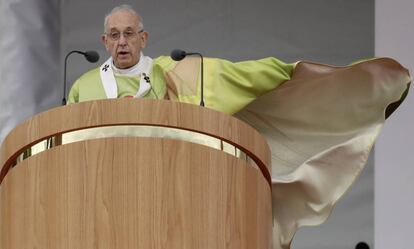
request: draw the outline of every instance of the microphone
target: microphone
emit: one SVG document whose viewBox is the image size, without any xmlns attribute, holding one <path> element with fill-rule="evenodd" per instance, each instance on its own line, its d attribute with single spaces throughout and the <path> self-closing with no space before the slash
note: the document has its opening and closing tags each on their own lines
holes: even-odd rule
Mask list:
<svg viewBox="0 0 414 249">
<path fill-rule="evenodd" d="M 359 242 L 355 247 L 355 249 L 370 249 L 369 245 L 367 243 L 363 242 Z"/>
<path fill-rule="evenodd" d="M 88 61 L 92 63 L 94 63 L 98 61 L 100 57 L 98 53 L 95 51 L 87 51 L 83 53 L 83 54 Z"/>
<path fill-rule="evenodd" d="M 180 61 L 186 57 L 187 53 L 185 51 L 178 49 L 174 49 L 171 53 L 171 58 L 176 61 Z"/>
<path fill-rule="evenodd" d="M 66 77 L 67 61 L 69 56 L 74 53 L 83 54 L 87 61 L 94 63 L 98 61 L 100 57 L 98 53 L 95 51 L 88 51 L 84 52 L 76 50 L 72 50 L 74 51 L 70 51 L 65 57 L 64 66 L 64 80 L 63 85 L 64 83 L 63 92 L 62 105 L 66 105 L 67 102 L 66 97 Z"/>
<path fill-rule="evenodd" d="M 200 102 L 200 106 L 205 106 L 204 101 L 204 87 L 203 66 L 203 58 L 202 54 L 195 52 L 191 52 L 189 53 L 179 49 L 174 49 L 171 53 L 171 58 L 176 61 L 180 61 L 186 57 L 188 55 L 196 55 L 200 56 L 201 60 L 201 94 L 200 98 L 201 98 Z"/>
</svg>

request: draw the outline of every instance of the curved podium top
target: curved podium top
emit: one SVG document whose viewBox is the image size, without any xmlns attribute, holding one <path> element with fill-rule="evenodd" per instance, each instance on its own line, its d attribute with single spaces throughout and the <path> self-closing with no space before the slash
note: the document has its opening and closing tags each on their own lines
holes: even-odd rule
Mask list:
<svg viewBox="0 0 414 249">
<path fill-rule="evenodd" d="M 196 132 L 217 138 L 236 147 L 248 155 L 260 169 L 264 177 L 270 184 L 271 180 L 270 175 L 271 165 L 270 150 L 264 138 L 255 130 L 245 123 L 231 116 L 206 108 L 194 105 L 162 100 L 128 99 L 109 99 L 84 102 L 55 108 L 32 117 L 19 125 L 11 131 L 2 144 L 0 152 L 0 162 L 2 166 L 0 177 L 1 182 L 20 154 L 38 142 L 46 139 L 73 131 L 97 127 L 132 125 L 143 126 L 143 125 L 174 128 Z"/>
<path fill-rule="evenodd" d="M 264 248 L 271 249 L 272 239 L 272 197 L 269 172 L 270 162 L 269 149 L 263 137 L 251 127 L 233 117 L 202 107 L 169 101 L 126 99 L 114 99 L 85 102 L 56 108 L 37 115 L 17 126 L 6 138 L 1 148 L 0 161 L 2 165 L 0 193 L 0 247 L 9 249 L 32 248 L 56 249 L 75 248 L 124 249 L 128 248 L 177 249 L 199 248 L 236 249 Z"/>
</svg>

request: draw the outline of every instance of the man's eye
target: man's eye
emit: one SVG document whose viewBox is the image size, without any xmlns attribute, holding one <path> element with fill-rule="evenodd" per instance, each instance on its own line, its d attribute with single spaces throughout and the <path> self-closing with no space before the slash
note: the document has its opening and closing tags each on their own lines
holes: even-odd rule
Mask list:
<svg viewBox="0 0 414 249">
<path fill-rule="evenodd" d="M 123 34 L 127 37 L 130 37 L 134 35 L 134 32 L 130 31 L 128 31 Z"/>
<path fill-rule="evenodd" d="M 110 33 L 111 38 L 119 38 L 120 34 L 121 33 Z"/>
</svg>

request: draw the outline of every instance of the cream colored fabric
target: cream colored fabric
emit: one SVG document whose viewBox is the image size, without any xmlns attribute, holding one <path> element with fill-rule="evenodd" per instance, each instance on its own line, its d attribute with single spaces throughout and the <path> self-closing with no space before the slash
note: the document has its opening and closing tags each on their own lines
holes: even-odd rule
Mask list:
<svg viewBox="0 0 414 249">
<path fill-rule="evenodd" d="M 145 78 L 150 75 L 151 70 L 153 62 L 152 58 L 145 56 L 141 51 L 139 62 L 131 68 L 127 69 L 118 69 L 113 63 L 112 57 L 108 58 L 101 66 L 99 71 L 102 84 L 107 98 L 117 98 L 119 93 L 116 80 L 115 75 L 134 77 L 140 78 L 139 82 L 139 86 L 137 92 L 133 96 L 137 98 L 145 96 L 151 88 L 150 82 L 146 82 Z"/>
<path fill-rule="evenodd" d="M 230 114 L 242 109 L 236 116 L 249 123 L 266 137 L 272 150 L 272 184 L 274 228 L 273 235 L 273 248 L 278 249 L 288 249 L 298 227 L 316 225 L 326 220 L 335 204 L 339 200 L 360 174 L 367 160 L 375 140 L 384 122 L 385 110 L 390 104 L 399 100 L 411 79 L 407 70 L 391 59 L 376 59 L 359 63 L 348 67 L 335 67 L 305 62 L 294 64 L 286 64 L 274 58 L 236 63 L 211 58 L 205 60 L 205 101 L 207 107 Z M 177 63 L 161 57 L 154 67 L 152 77 L 157 76 L 159 80 L 165 77 L 167 85 L 167 95 L 170 99 L 195 104 L 199 103 L 199 60 L 191 59 Z M 100 98 L 94 89 L 90 87 L 88 96 L 84 100 Z"/>
<path fill-rule="evenodd" d="M 273 239 L 274 248 L 289 248 L 296 230 L 302 226 L 318 225 L 326 220 L 335 204 L 354 182 L 363 169 L 376 138 L 384 122 L 385 110 L 390 103 L 398 101 L 410 81 L 409 72 L 392 59 L 377 59 L 346 67 L 334 67 L 312 63 L 302 62 L 297 65 L 290 81 L 256 100 L 236 116 L 249 123 L 266 137 L 272 150 L 272 185 L 274 226 Z"/>
</svg>

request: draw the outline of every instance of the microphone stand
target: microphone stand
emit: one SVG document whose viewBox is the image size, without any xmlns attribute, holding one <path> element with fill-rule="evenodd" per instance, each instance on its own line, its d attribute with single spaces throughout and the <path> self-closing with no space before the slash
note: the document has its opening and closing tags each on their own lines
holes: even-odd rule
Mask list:
<svg viewBox="0 0 414 249">
<path fill-rule="evenodd" d="M 67 104 L 66 95 L 66 78 L 67 62 L 68 58 L 71 54 L 76 53 L 84 55 L 87 60 L 92 63 L 97 62 L 99 59 L 99 54 L 95 51 L 90 51 L 82 52 L 84 51 L 72 50 L 74 51 L 70 51 L 65 57 L 64 64 L 64 84 L 63 91 L 62 106 L 63 106 Z"/>
<path fill-rule="evenodd" d="M 70 55 L 74 53 L 77 53 L 84 54 L 84 52 L 76 50 L 74 50 L 70 52 L 65 56 L 64 65 L 64 83 L 63 81 L 64 85 L 63 90 L 62 107 L 63 106 L 67 104 L 66 95 L 66 74 L 67 64 L 67 60 Z"/>
<path fill-rule="evenodd" d="M 174 55 L 172 57 L 178 56 L 175 58 L 173 58 L 173 59 L 178 61 L 183 59 L 185 56 L 190 55 L 196 55 L 200 56 L 201 60 L 201 78 L 200 85 L 201 89 L 200 94 L 201 95 L 200 98 L 201 98 L 200 103 L 199 105 L 204 107 L 205 106 L 204 99 L 204 68 L 203 57 L 201 53 L 196 52 L 192 52 L 188 53 L 184 51 L 180 50 L 174 50 L 172 54 Z"/>
<path fill-rule="evenodd" d="M 200 106 L 205 106 L 204 101 L 204 75 L 203 70 L 204 72 L 203 68 L 204 70 L 203 62 L 203 58 L 202 54 L 198 53 L 186 53 L 189 55 L 193 55 L 191 54 L 198 55 L 199 55 L 201 59 L 201 78 L 200 85 L 201 89 L 200 96 L 201 94 L 200 98 L 201 98 L 200 102 Z"/>
</svg>

